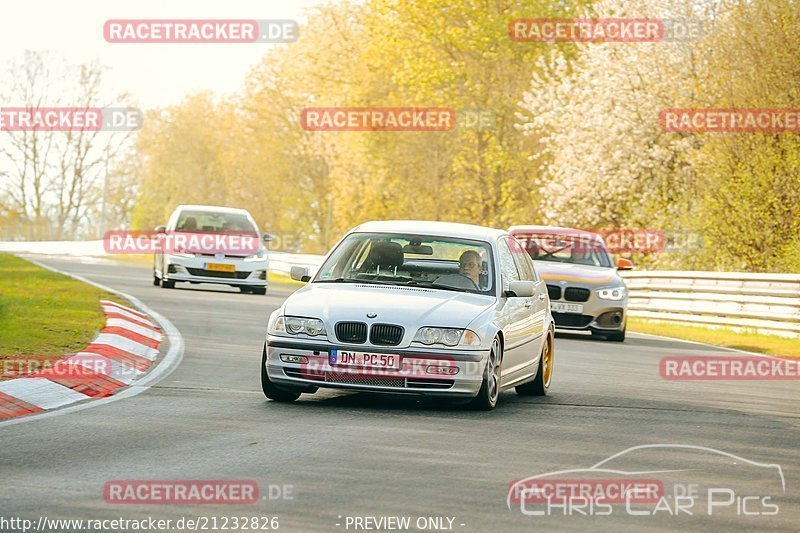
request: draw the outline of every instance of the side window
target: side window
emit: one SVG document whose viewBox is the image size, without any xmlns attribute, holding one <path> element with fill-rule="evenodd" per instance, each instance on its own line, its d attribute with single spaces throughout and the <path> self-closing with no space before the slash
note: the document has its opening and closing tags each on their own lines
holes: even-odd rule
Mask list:
<svg viewBox="0 0 800 533">
<path fill-rule="evenodd" d="M 512 237 L 509 240 L 509 245 L 522 279 L 526 281 L 537 281 L 537 279 L 532 261 L 520 243 Z"/>
<path fill-rule="evenodd" d="M 513 255 L 510 250 L 507 239 L 501 239 L 498 243 L 498 258 L 500 265 L 500 270 L 502 278 L 502 290 L 504 291 L 508 289 L 508 285 L 510 281 L 520 281 L 520 276 Z"/>
</svg>

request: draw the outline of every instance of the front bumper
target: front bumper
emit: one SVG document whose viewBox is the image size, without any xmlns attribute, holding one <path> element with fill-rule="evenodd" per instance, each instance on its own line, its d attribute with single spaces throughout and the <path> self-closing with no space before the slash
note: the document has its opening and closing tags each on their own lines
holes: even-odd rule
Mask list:
<svg viewBox="0 0 800 533">
<path fill-rule="evenodd" d="M 270 380 L 278 384 L 302 387 L 313 387 L 355 390 L 397 394 L 411 394 L 440 397 L 471 398 L 476 396 L 482 384 L 483 372 L 489 355 L 488 351 L 467 351 L 451 353 L 447 350 L 408 348 L 393 348 L 365 345 L 345 346 L 324 341 L 268 336 L 267 347 L 266 370 Z M 330 364 L 329 351 L 335 349 L 384 354 L 399 354 L 402 367 L 398 370 L 340 366 Z M 458 368 L 457 374 L 452 375 L 431 374 L 427 371 L 431 367 Z M 281 355 L 294 355 L 307 357 L 307 363 L 291 363 L 281 360 Z"/>
<path fill-rule="evenodd" d="M 552 301 L 551 303 L 577 303 L 583 306 L 581 313 L 568 313 L 552 312 L 557 329 L 605 332 L 618 332 L 625 329 L 627 317 L 627 298 L 619 301 L 600 299 L 593 290 L 587 302 L 571 302 L 561 299 Z"/>
<path fill-rule="evenodd" d="M 246 261 L 240 258 L 231 258 L 227 257 L 219 259 L 207 256 L 184 257 L 173 255 L 164 256 L 163 277 L 166 281 L 222 284 L 234 286 L 259 287 L 267 287 L 268 260 Z M 235 272 L 224 272 L 209 270 L 206 267 L 208 263 L 231 265 L 235 268 Z"/>
</svg>

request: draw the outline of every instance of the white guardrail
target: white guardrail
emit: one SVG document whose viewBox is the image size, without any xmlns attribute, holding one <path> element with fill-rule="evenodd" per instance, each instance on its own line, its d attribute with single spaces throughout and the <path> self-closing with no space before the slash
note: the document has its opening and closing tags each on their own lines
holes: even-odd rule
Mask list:
<svg viewBox="0 0 800 533">
<path fill-rule="evenodd" d="M 629 311 L 631 315 L 649 319 L 718 327 L 755 330 L 759 332 L 787 337 L 800 337 L 800 274 L 761 274 L 726 272 L 680 271 L 622 271 L 629 293 Z M 104 255 L 101 241 L 63 242 L 0 242 L 0 251 L 16 253 L 44 253 L 52 255 L 78 255 L 85 256 Z M 288 276 L 291 266 L 307 266 L 313 274 L 321 264 L 323 257 L 319 255 L 270 252 L 270 270 Z"/>
<path fill-rule="evenodd" d="M 308 267 L 312 275 L 317 272 L 315 271 L 321 266 L 324 256 L 307 254 L 294 254 L 278 252 L 269 252 L 269 267 L 270 271 L 289 276 L 291 266 L 297 266 Z"/>
<path fill-rule="evenodd" d="M 629 291 L 629 315 L 651 319 L 739 329 L 749 329 L 764 333 L 794 338 L 800 336 L 800 274 L 764 274 L 725 272 L 682 271 L 621 271 Z"/>
</svg>

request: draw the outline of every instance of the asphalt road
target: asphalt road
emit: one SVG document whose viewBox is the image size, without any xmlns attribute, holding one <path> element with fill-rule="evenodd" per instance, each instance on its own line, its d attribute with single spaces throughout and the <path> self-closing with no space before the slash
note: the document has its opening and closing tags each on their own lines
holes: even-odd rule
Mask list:
<svg viewBox="0 0 800 533">
<path fill-rule="evenodd" d="M 278 517 L 281 531 L 356 531 L 352 517 L 408 516 L 415 532 L 418 517 L 451 517 L 454 531 L 610 530 L 800 530 L 800 388 L 797 381 L 703 382 L 662 381 L 658 361 L 666 355 L 707 355 L 724 350 L 632 334 L 624 344 L 603 342 L 574 335 L 558 335 L 552 393 L 544 398 L 523 398 L 510 391 L 502 394 L 497 410 L 486 413 L 409 398 L 345 392 L 321 392 L 285 406 L 267 401 L 260 391 L 259 366 L 267 318 L 289 293 L 274 289 L 264 297 L 204 285 L 167 290 L 152 286 L 149 271 L 142 267 L 39 258 L 44 262 L 134 295 L 173 322 L 185 338 L 184 360 L 173 373 L 140 395 L 82 411 L 0 428 L 0 517 L 97 519 L 215 517 L 220 531 L 223 517 L 244 516 Z M 634 516 L 622 503 L 609 514 L 553 508 L 535 517 L 506 502 L 509 483 L 522 478 L 562 470 L 585 469 L 633 446 L 652 445 L 689 445 L 711 449 L 662 447 L 633 450 L 606 464 L 601 479 L 642 478 L 662 480 L 666 495 L 656 515 Z M 116 505 L 105 502 L 102 489 L 108 480 L 255 480 L 266 496 L 270 486 L 292 486 L 292 499 L 264 499 L 252 505 Z M 674 515 L 674 490 L 693 493 L 693 505 Z M 575 472 L 550 476 L 567 480 L 588 477 L 587 473 Z M 775 469 L 751 463 L 779 465 L 785 478 L 785 493 Z M 652 513 L 657 504 L 632 506 L 631 510 Z M 709 488 L 717 490 L 709 516 L 707 496 Z M 774 513 L 777 504 L 778 514 L 743 516 L 753 512 Z"/>
</svg>

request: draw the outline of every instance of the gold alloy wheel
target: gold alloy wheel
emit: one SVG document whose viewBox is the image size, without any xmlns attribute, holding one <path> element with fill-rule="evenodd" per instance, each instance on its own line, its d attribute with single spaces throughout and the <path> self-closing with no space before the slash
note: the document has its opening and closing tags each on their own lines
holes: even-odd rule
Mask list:
<svg viewBox="0 0 800 533">
<path fill-rule="evenodd" d="M 543 383 L 545 388 L 549 387 L 552 375 L 553 363 L 553 334 L 550 332 L 545 343 L 542 356 L 542 361 Z"/>
</svg>

